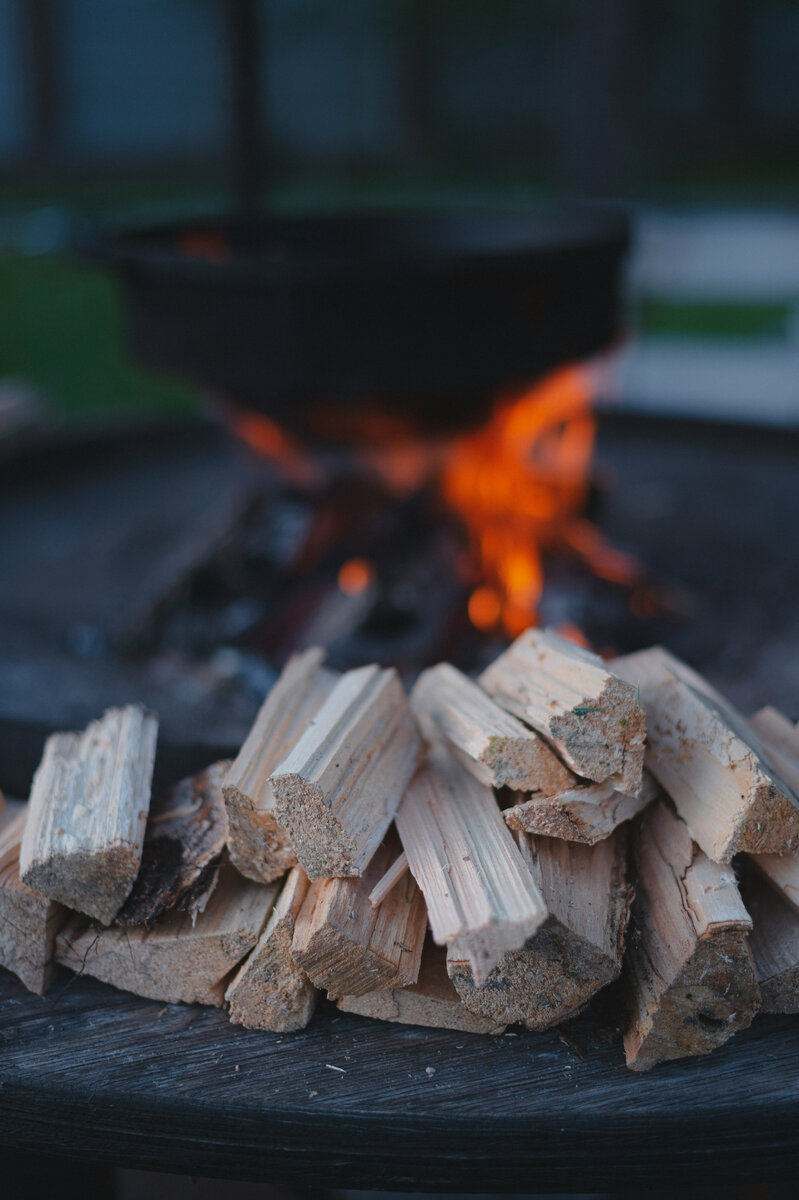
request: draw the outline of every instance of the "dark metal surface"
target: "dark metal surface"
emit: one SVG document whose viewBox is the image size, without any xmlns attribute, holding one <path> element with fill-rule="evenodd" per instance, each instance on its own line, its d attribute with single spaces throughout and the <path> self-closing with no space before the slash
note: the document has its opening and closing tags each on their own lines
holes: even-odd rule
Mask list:
<svg viewBox="0 0 799 1200">
<path fill-rule="evenodd" d="M 587 206 L 532 213 L 272 217 L 253 228 L 234 221 L 133 230 L 98 239 L 89 249 L 119 272 L 127 294 L 131 349 L 140 363 L 181 375 L 222 392 L 304 434 L 335 434 L 335 411 L 349 415 L 361 405 L 426 428 L 454 428 L 484 419 L 499 391 L 529 384 L 552 367 L 592 354 L 608 344 L 618 333 L 620 265 L 628 242 L 627 220 L 616 210 Z"/>
<path fill-rule="evenodd" d="M 6 972 L 0 972 L 0 1145 L 166 1171 L 329 1187 L 500 1192 L 598 1191 L 673 1185 L 718 1188 L 793 1178 L 799 1166 L 799 1020 L 763 1018 L 708 1058 L 666 1064 L 641 1077 L 625 1070 L 621 1049 L 596 1022 L 584 1017 L 570 1025 L 565 1045 L 556 1032 L 488 1037 L 386 1024 L 339 1013 L 326 1002 L 303 1033 L 274 1035 L 232 1027 L 222 1011 L 139 1000 L 89 979 L 77 980 L 65 989 L 66 974 L 44 1000 L 30 995 Z"/>
</svg>

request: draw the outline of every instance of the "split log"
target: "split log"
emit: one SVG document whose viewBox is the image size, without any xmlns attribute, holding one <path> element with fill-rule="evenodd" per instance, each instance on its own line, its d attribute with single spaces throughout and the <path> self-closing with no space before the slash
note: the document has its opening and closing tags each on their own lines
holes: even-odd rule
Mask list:
<svg viewBox="0 0 799 1200">
<path fill-rule="evenodd" d="M 499 1024 L 521 1024 L 532 1030 L 544 1030 L 580 1013 L 594 994 L 620 975 L 632 893 L 626 882 L 626 831 L 619 830 L 594 846 L 520 834 L 517 839 L 550 913 L 545 923 L 522 948 L 506 955 L 481 985 L 477 985 L 467 962 L 459 961 L 451 950 L 446 967 L 462 1002 L 470 1011 Z"/>
<path fill-rule="evenodd" d="M 463 761 L 483 783 L 497 787 L 507 786 L 519 790 L 553 794 L 575 785 L 575 779 L 542 738 L 500 707 L 481 687 L 448 663 L 440 663 L 420 675 L 411 693 L 411 705 L 417 715 L 422 714 L 433 721 L 440 735 L 464 756 Z"/>
<path fill-rule="evenodd" d="M 19 875 L 19 855 L 26 818 L 27 805 L 9 800 L 4 807 L 0 795 L 0 965 L 13 972 L 31 992 L 41 995 L 46 991 L 55 970 L 53 958 L 56 934 L 67 918 L 67 910 L 60 905 L 32 891 L 21 882 Z"/>
<path fill-rule="evenodd" d="M 279 877 L 296 864 L 297 860 L 286 834 L 277 822 L 274 811 L 274 796 L 269 777 L 292 748 L 328 698 L 336 683 L 337 674 L 322 667 L 324 651 L 314 647 L 292 657 L 264 702 L 249 733 L 224 782 L 223 791 L 229 822 L 228 846 L 231 859 L 241 874 L 256 881 L 269 882 Z"/>
<path fill-rule="evenodd" d="M 140 865 L 149 803 L 157 733 L 157 718 L 140 707 L 109 709 L 100 720 L 92 722 L 83 733 L 56 733 L 47 740 L 44 755 L 34 777 L 20 856 L 20 873 L 23 882 L 33 890 L 107 924 L 112 921 L 133 887 Z"/>
<path fill-rule="evenodd" d="M 217 882 L 227 835 L 227 818 L 221 785 L 229 766 L 229 761 L 220 761 L 194 776 L 186 778 L 161 795 L 151 806 L 146 829 L 140 870 L 130 894 L 115 919 L 115 924 L 128 926 L 143 925 L 150 930 L 164 913 L 172 909 L 188 911 L 193 921 L 205 909 Z"/>
<path fill-rule="evenodd" d="M 102 929 L 75 916 L 56 939 L 56 960 L 80 974 L 85 973 L 134 994 L 171 1003 L 183 1002 L 222 1006 L 229 973 L 255 947 L 279 891 L 279 884 L 263 885 L 244 880 L 231 866 L 225 865 L 208 906 L 193 925 L 189 914 L 170 912 L 151 932 L 142 927 Z"/>
<path fill-rule="evenodd" d="M 766 706 L 750 717 L 749 724 L 765 747 L 768 754 L 790 786 L 795 795 L 799 795 L 799 729 L 777 709 L 771 706 Z"/>
<path fill-rule="evenodd" d="M 421 739 L 397 673 L 373 665 L 344 673 L 314 720 L 271 776 L 275 817 L 288 836 L 299 861 L 311 880 L 361 875 L 385 835 L 416 766 L 421 749 Z"/>
<path fill-rule="evenodd" d="M 546 907 L 529 869 L 502 818 L 493 793 L 440 745 L 435 745 L 427 764 L 415 776 L 397 813 L 396 824 L 412 873 L 425 896 L 433 938 L 440 945 L 447 944 L 457 957 L 469 962 L 477 982 L 482 983 L 503 955 L 522 946 L 546 918 Z"/>
<path fill-rule="evenodd" d="M 255 948 L 237 972 L 226 993 L 231 1021 L 249 1028 L 280 1032 L 302 1029 L 307 1025 L 314 1011 L 318 993 L 303 970 L 292 958 L 290 951 L 296 920 L 308 889 L 308 879 L 300 867 L 295 867 L 288 875 L 265 928 Z"/>
<path fill-rule="evenodd" d="M 408 870 L 408 862 L 406 852 L 403 850 L 369 893 L 368 900 L 372 907 L 378 907 L 389 893 L 403 877 Z"/>
<path fill-rule="evenodd" d="M 464 1006 L 447 974 L 445 950 L 429 940 L 424 945 L 418 982 L 406 988 L 396 988 L 373 992 L 360 996 L 343 996 L 338 1002 L 338 1007 L 343 1011 L 401 1024 L 449 1029 L 471 1033 L 502 1034 L 505 1026 L 471 1012 Z"/>
<path fill-rule="evenodd" d="M 762 1011 L 769 1013 L 799 1013 L 799 916 L 787 903 L 762 880 L 753 875 L 746 874 L 743 884 L 744 901 L 752 919 L 754 928 L 749 940 L 762 999 Z"/>
<path fill-rule="evenodd" d="M 571 770 L 595 783 L 613 779 L 615 787 L 633 794 L 640 790 L 644 753 L 645 717 L 635 689 L 612 673 L 598 656 L 548 631 L 530 629 L 521 634 L 512 645 L 481 673 L 478 682 L 498 703 L 543 735 Z"/>
<path fill-rule="evenodd" d="M 747 936 L 753 925 L 744 905 L 732 869 L 713 862 L 693 843 L 686 824 L 662 800 L 643 813 L 635 833 L 638 880 L 634 913 L 634 931 L 625 963 L 631 1006 L 631 1021 L 624 1040 L 627 1064 L 634 1071 L 645 1071 L 661 1061 L 709 1053 L 751 1022 L 761 1002 Z"/>
<path fill-rule="evenodd" d="M 514 793 L 513 804 L 502 812 L 508 827 L 512 830 L 592 845 L 608 837 L 622 823 L 637 815 L 659 794 L 660 790 L 650 773 L 645 770 L 640 791 L 636 795 L 618 791 L 609 781 L 572 788 L 552 797 L 532 796 L 519 792 Z"/>
<path fill-rule="evenodd" d="M 712 860 L 728 862 L 738 851 L 786 853 L 799 846 L 799 802 L 768 756 L 765 749 L 744 718 L 695 672 L 659 646 L 614 660 L 613 669 L 640 689 L 648 717 L 647 765 L 672 799 L 695 841 Z"/>
<path fill-rule="evenodd" d="M 331 997 L 354 996 L 387 988 L 408 986 L 417 980 L 427 921 L 424 900 L 412 876 L 407 873 L 388 894 L 377 909 L 368 903 L 369 894 L 396 857 L 399 848 L 396 836 L 389 836 L 375 854 L 361 877 L 321 880 L 311 884 L 296 923 L 291 953 L 317 987 L 325 988 Z"/>
</svg>

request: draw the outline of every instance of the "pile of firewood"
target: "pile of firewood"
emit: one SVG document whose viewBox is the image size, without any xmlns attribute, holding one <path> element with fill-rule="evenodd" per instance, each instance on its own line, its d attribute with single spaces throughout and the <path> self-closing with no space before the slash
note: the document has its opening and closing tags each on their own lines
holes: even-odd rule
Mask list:
<svg viewBox="0 0 799 1200">
<path fill-rule="evenodd" d="M 230 1020 L 254 1028 L 284 1032 L 307 1024 L 320 988 L 347 1011 L 392 1021 L 495 1034 L 511 1023 L 544 1030 L 581 1011 L 597 991 L 622 975 L 627 1064 L 641 1071 L 662 1060 L 709 1052 L 751 1022 L 756 1012 L 799 1012 L 799 730 L 772 708 L 745 720 L 692 670 L 658 647 L 607 662 L 547 632 L 530 630 L 473 681 L 446 663 L 424 671 L 407 698 L 396 673 L 373 665 L 340 674 L 327 669 L 317 648 L 292 658 L 264 704 L 235 762 L 215 764 L 150 802 L 157 719 L 136 706 L 110 711 L 83 731 L 49 738 L 26 806 L 9 801 L 0 815 L 0 961 L 34 991 L 44 992 L 57 962 L 145 997 L 229 1007 Z"/>
</svg>

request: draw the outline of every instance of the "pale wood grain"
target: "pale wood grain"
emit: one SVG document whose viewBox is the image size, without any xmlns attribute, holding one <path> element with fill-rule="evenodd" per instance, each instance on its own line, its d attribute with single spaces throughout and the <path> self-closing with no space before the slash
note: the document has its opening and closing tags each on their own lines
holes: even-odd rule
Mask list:
<svg viewBox="0 0 799 1200">
<path fill-rule="evenodd" d="M 566 790 L 554 796 L 531 796 L 521 792 L 514 793 L 512 805 L 504 810 L 503 814 L 509 829 L 591 845 L 608 837 L 619 825 L 637 815 L 655 798 L 659 788 L 650 773 L 645 769 L 641 788 L 637 794 L 630 794 L 617 790 L 610 781 L 588 784 Z"/>
<path fill-rule="evenodd" d="M 299 861 L 311 880 L 361 875 L 385 835 L 417 763 L 421 748 L 421 739 L 397 673 L 373 665 L 348 672 L 340 678 L 325 704 L 271 777 L 277 822 L 285 829 Z"/>
<path fill-rule="evenodd" d="M 373 907 L 378 907 L 393 888 L 405 874 L 408 870 L 408 860 L 404 849 L 374 886 L 368 897 L 369 904 Z"/>
<path fill-rule="evenodd" d="M 440 745 L 434 745 L 429 760 L 414 778 L 397 813 L 396 824 L 412 872 L 424 894 L 433 936 L 438 945 L 448 944 L 453 953 L 469 963 L 477 981 L 482 982 L 504 954 L 523 945 L 546 918 L 546 907 L 529 869 L 504 822 L 492 792 Z"/>
<path fill-rule="evenodd" d="M 530 629 L 521 634 L 512 645 L 481 673 L 478 682 L 498 703 L 543 735 L 573 772 L 598 783 L 612 778 L 619 789 L 634 794 L 640 789 L 644 754 L 645 716 L 634 687 L 616 677 L 597 655 L 547 631 Z"/>
<path fill-rule="evenodd" d="M 550 913 L 546 921 L 522 948 L 505 955 L 481 986 L 477 984 L 468 964 L 449 952 L 447 970 L 465 1006 L 479 1015 L 499 1023 L 517 1023 L 536 1030 L 549 1028 L 581 1012 L 594 994 L 620 975 L 632 892 L 626 881 L 626 834 L 618 830 L 594 846 L 520 834 L 517 840 Z"/>
<path fill-rule="evenodd" d="M 507 786 L 515 789 L 553 794 L 575 785 L 575 778 L 541 737 L 507 712 L 480 687 L 451 664 L 441 663 L 420 675 L 411 693 L 411 706 L 417 714 L 423 714 L 434 722 L 441 736 L 464 755 L 464 762 L 482 782 L 496 787 Z"/>
<path fill-rule="evenodd" d="M 265 928 L 255 948 L 239 969 L 227 989 L 225 997 L 228 1004 L 231 1021 L 249 1028 L 278 1032 L 299 1030 L 305 1027 L 313 1014 L 318 993 L 306 974 L 291 956 L 290 949 L 297 918 L 309 886 L 307 877 L 300 867 L 295 867 L 288 875 Z"/>
<path fill-rule="evenodd" d="M 279 884 L 264 885 L 245 880 L 229 865 L 224 866 L 208 906 L 193 925 L 190 914 L 171 912 L 150 931 L 142 927 L 102 929 L 75 916 L 56 938 L 56 960 L 77 972 L 87 974 L 134 994 L 171 1003 L 183 1002 L 222 1006 L 229 974 L 257 943 L 279 891 Z"/>
<path fill-rule="evenodd" d="M 385 988 L 408 986 L 417 979 L 427 923 L 424 900 L 412 876 L 405 873 L 376 909 L 367 902 L 370 892 L 397 856 L 399 844 L 393 832 L 378 849 L 363 876 L 316 881 L 311 884 L 296 923 L 291 952 L 317 987 L 324 987 L 332 997 L 360 995 Z"/>
<path fill-rule="evenodd" d="M 238 870 L 247 877 L 262 882 L 271 882 L 296 864 L 297 860 L 287 835 L 276 820 L 270 775 L 299 739 L 333 690 L 338 675 L 322 666 L 325 651 L 315 646 L 291 658 L 264 702 L 238 755 L 231 765 L 223 787 L 229 822 L 228 846 L 231 858 Z"/>
<path fill-rule="evenodd" d="M 54 971 L 54 947 L 56 934 L 67 918 L 67 909 L 32 891 L 21 882 L 19 875 L 19 855 L 28 807 L 21 802 L 9 800 L 5 805 L 0 804 L 0 965 L 14 972 L 29 990 L 40 995 L 47 990 Z"/>
<path fill-rule="evenodd" d="M 712 862 L 692 840 L 686 823 L 660 800 L 643 813 L 636 830 L 637 891 L 634 912 L 635 929 L 625 961 L 632 1016 L 624 1041 L 628 1067 L 641 1072 L 664 1060 L 709 1053 L 751 1022 L 761 1003 L 747 937 L 753 925 L 741 898 L 733 868 Z"/>
<path fill-rule="evenodd" d="M 109 710 L 82 733 L 58 733 L 49 738 L 33 781 L 29 810 L 20 855 L 20 875 L 25 884 L 40 893 L 107 924 L 111 922 L 130 892 L 139 869 L 148 811 L 158 725 L 156 717 L 137 706 Z"/>
<path fill-rule="evenodd" d="M 497 1034 L 504 1032 L 505 1026 L 469 1010 L 462 1002 L 447 973 L 445 949 L 437 946 L 429 939 L 425 944 L 417 983 L 405 988 L 394 988 L 373 992 L 360 996 L 342 996 L 337 1004 L 341 1010 L 390 1022 L 427 1027 L 450 1029 L 470 1033 Z"/>
<path fill-rule="evenodd" d="M 752 919 L 754 928 L 749 940 L 762 999 L 762 1011 L 769 1013 L 799 1013 L 799 915 L 764 880 L 749 874 L 744 881 L 744 900 Z"/>
<path fill-rule="evenodd" d="M 615 660 L 612 668 L 638 687 L 647 710 L 647 764 L 673 801 L 695 840 L 711 859 L 728 862 L 739 851 L 785 853 L 799 846 L 799 802 L 745 719 L 696 672 L 658 646 Z"/>
</svg>

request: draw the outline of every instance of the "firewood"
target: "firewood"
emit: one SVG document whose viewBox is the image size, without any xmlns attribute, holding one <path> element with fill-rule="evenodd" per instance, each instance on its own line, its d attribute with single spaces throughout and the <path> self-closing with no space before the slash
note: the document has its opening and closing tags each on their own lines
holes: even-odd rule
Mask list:
<svg viewBox="0 0 799 1200">
<path fill-rule="evenodd" d="M 354 996 L 386 988 L 407 986 L 417 980 L 427 921 L 424 900 L 412 876 L 407 873 L 388 894 L 377 909 L 367 902 L 371 890 L 397 856 L 399 845 L 393 834 L 378 849 L 363 875 L 355 878 L 337 878 L 312 882 L 296 921 L 291 953 L 317 987 L 325 988 L 331 997 Z"/>
<path fill-rule="evenodd" d="M 311 880 L 361 875 L 385 835 L 417 763 L 421 748 L 421 739 L 396 671 L 372 665 L 343 674 L 314 720 L 271 776 L 275 817 L 288 836 L 299 861 Z"/>
<path fill-rule="evenodd" d="M 335 686 L 337 674 L 322 667 L 324 651 L 314 647 L 292 657 L 264 702 L 249 733 L 224 782 L 223 791 L 229 822 L 228 848 L 234 865 L 247 878 L 266 883 L 278 878 L 296 864 L 297 860 L 286 833 L 277 823 L 274 812 L 274 797 L 269 776 L 291 749 L 327 699 Z"/>
<path fill-rule="evenodd" d="M 128 926 L 143 925 L 150 929 L 165 912 L 173 908 L 189 912 L 193 920 L 204 910 L 216 885 L 227 836 L 227 819 L 222 792 L 222 782 L 230 763 L 221 761 L 180 782 L 157 798 L 151 806 L 145 834 L 141 867 L 131 892 L 115 919 L 115 924 Z"/>
<path fill-rule="evenodd" d="M 535 1030 L 547 1029 L 580 1012 L 595 993 L 619 976 L 632 893 L 625 879 L 626 831 L 618 830 L 593 847 L 545 837 L 518 836 L 518 842 L 544 898 L 550 917 L 523 947 L 504 956 L 482 985 L 477 985 L 467 962 L 459 961 L 451 951 L 448 957 L 447 970 L 464 1005 L 481 1017 L 505 1024 L 518 1023 Z"/>
<path fill-rule="evenodd" d="M 226 994 L 231 1021 L 251 1028 L 279 1032 L 296 1030 L 306 1027 L 313 1013 L 318 993 L 302 969 L 291 956 L 290 951 L 296 920 L 308 889 L 308 880 L 300 867 L 295 867 L 288 875 L 265 928 L 255 948 L 239 969 L 228 987 Z"/>
<path fill-rule="evenodd" d="M 403 877 L 408 870 L 408 862 L 406 852 L 403 850 L 373 888 L 368 897 L 368 901 L 372 907 L 378 907 L 389 893 Z"/>
<path fill-rule="evenodd" d="M 67 910 L 60 905 L 30 890 L 19 879 L 19 855 L 28 806 L 9 800 L 4 806 L 0 794 L 0 965 L 13 972 L 29 990 L 40 995 L 46 991 L 55 970 L 53 958 L 56 934 L 67 918 Z"/>
<path fill-rule="evenodd" d="M 34 777 L 20 856 L 21 881 L 37 892 L 107 924 L 112 921 L 133 887 L 140 865 L 149 803 L 157 733 L 157 718 L 136 705 L 109 710 L 82 733 L 56 733 L 47 740 L 44 755 Z"/>
<path fill-rule="evenodd" d="M 446 951 L 429 940 L 425 943 L 418 981 L 406 988 L 395 988 L 372 992 L 359 996 L 344 996 L 338 1000 L 338 1007 L 343 1011 L 401 1024 L 450 1029 L 473 1033 L 498 1034 L 504 1032 L 505 1026 L 469 1011 L 461 1001 L 446 972 Z"/>
<path fill-rule="evenodd" d="M 189 914 L 171 911 L 150 932 L 143 927 L 102 929 L 75 916 L 56 939 L 56 959 L 64 965 L 135 994 L 172 1003 L 183 1002 L 222 1006 L 228 975 L 255 946 L 278 894 L 279 884 L 263 885 L 246 881 L 227 863 L 221 870 L 219 882 L 206 909 L 193 925 Z"/>
<path fill-rule="evenodd" d="M 795 795 L 799 795 L 799 729 L 786 717 L 774 707 L 766 706 L 749 718 L 749 726 L 753 729 L 769 756 L 791 788 Z"/>
<path fill-rule="evenodd" d="M 647 712 L 648 738 L 647 764 L 671 798 L 694 839 L 712 860 L 728 862 L 738 851 L 786 853 L 799 846 L 799 802 L 742 716 L 695 672 L 659 646 L 615 660 L 612 668 L 640 689 Z"/>
<path fill-rule="evenodd" d="M 747 938 L 753 923 L 744 907 L 732 868 L 712 862 L 693 842 L 686 823 L 660 800 L 643 813 L 636 830 L 637 892 L 633 910 L 634 929 L 625 963 L 632 1018 L 624 1040 L 628 1067 L 641 1072 L 664 1060 L 707 1054 L 751 1022 L 761 1002 Z"/>
<path fill-rule="evenodd" d="M 503 815 L 510 829 L 592 845 L 608 837 L 619 825 L 635 816 L 653 800 L 660 790 L 650 773 L 645 770 L 640 791 L 636 795 L 618 791 L 611 782 L 584 784 L 551 797 L 514 793 L 513 804 L 504 810 Z"/>
<path fill-rule="evenodd" d="M 485 669 L 477 681 L 498 703 L 543 735 L 573 772 L 597 783 L 611 779 L 622 792 L 635 793 L 640 789 L 644 754 L 645 716 L 635 689 L 612 673 L 598 656 L 548 631 L 530 629 L 521 634 L 512 645 Z"/>
<path fill-rule="evenodd" d="M 441 663 L 420 675 L 411 693 L 411 704 L 414 711 L 432 719 L 443 738 L 463 754 L 465 764 L 484 783 L 498 787 L 506 786 L 521 790 L 554 794 L 574 785 L 575 779 L 542 738 L 500 707 L 481 687 L 448 663 Z"/>
<path fill-rule="evenodd" d="M 746 874 L 743 886 L 744 901 L 752 919 L 754 928 L 749 940 L 762 999 L 762 1011 L 768 1013 L 799 1013 L 799 916 L 766 882 L 753 875 Z"/>
<path fill-rule="evenodd" d="M 434 940 L 470 964 L 477 983 L 482 983 L 503 955 L 522 946 L 546 918 L 546 907 L 528 866 L 505 825 L 491 789 L 479 781 L 441 745 L 434 745 L 428 762 L 416 774 L 396 815 L 396 825 L 412 871 L 425 897 Z"/>
</svg>

